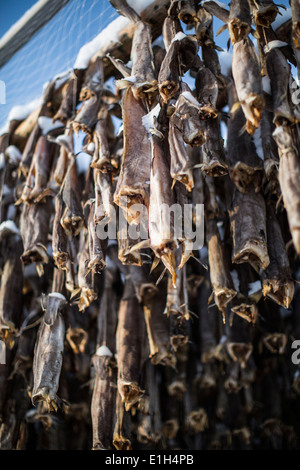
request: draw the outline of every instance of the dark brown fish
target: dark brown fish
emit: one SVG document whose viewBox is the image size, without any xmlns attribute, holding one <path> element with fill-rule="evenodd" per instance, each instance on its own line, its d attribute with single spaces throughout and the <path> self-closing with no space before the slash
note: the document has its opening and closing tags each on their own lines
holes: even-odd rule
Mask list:
<svg viewBox="0 0 300 470">
<path fill-rule="evenodd" d="M 142 314 L 142 310 L 135 295 L 134 288 L 130 280 L 126 280 L 125 284 L 123 296 L 120 304 L 116 337 L 116 341 L 118 372 L 118 387 L 119 393 L 125 406 L 125 410 L 128 411 L 140 400 L 144 393 L 140 385 L 140 379 L 143 364 L 146 358 L 145 344 L 146 332 L 145 321 Z"/>
<path fill-rule="evenodd" d="M 248 262 L 265 270 L 270 262 L 267 247 L 266 212 L 265 203 L 262 195 L 253 191 L 243 194 L 236 189 L 234 189 L 231 209 L 229 211 L 231 223 L 231 230 L 233 241 L 232 263 L 238 263 Z"/>
<path fill-rule="evenodd" d="M 22 263 L 20 259 L 23 247 L 19 236 L 12 233 L 6 237 L 5 241 L 2 241 L 2 246 L 5 247 L 5 257 L 1 277 L 0 300 L 0 337 L 11 349 L 14 344 L 14 339 L 18 329 L 20 328 L 22 317 L 22 296 L 23 274 Z"/>
<path fill-rule="evenodd" d="M 22 154 L 22 158 L 20 164 L 20 169 L 24 175 L 26 178 L 27 176 L 31 166 L 32 161 L 36 147 L 38 141 L 41 136 L 41 130 L 38 124 L 36 124 L 33 129 L 28 139 L 27 140 L 24 150 Z"/>
<path fill-rule="evenodd" d="M 48 235 L 51 215 L 52 213 L 52 202 L 50 198 L 46 197 L 43 202 L 27 205 L 29 204 L 23 204 L 20 223 L 20 227 L 23 243 L 24 250 L 21 259 L 25 265 L 34 262 L 40 274 L 43 272 L 42 263 L 48 263 L 49 258 L 47 253 Z"/>
<path fill-rule="evenodd" d="M 179 90 L 180 86 L 180 77 L 191 68 L 196 59 L 198 50 L 198 44 L 196 39 L 191 36 L 187 36 L 180 32 L 173 38 L 173 39 L 162 63 L 158 78 L 158 85 L 160 94 L 162 99 L 165 103 L 169 102 L 171 98 L 175 96 Z"/>
<path fill-rule="evenodd" d="M 249 38 L 246 38 L 241 41 L 233 43 L 233 49 L 232 72 L 236 88 L 238 99 L 242 107 L 246 120 L 246 131 L 252 135 L 259 126 L 263 109 L 265 105 L 262 89 L 261 73 L 257 55 L 253 43 Z"/>
<path fill-rule="evenodd" d="M 131 414 L 125 410 L 125 407 L 121 396 L 117 391 L 116 406 L 116 418 L 114 427 L 113 438 L 113 443 L 114 447 L 118 450 L 132 450 L 131 435 Z"/>
<path fill-rule="evenodd" d="M 201 163 L 198 164 L 204 174 L 210 177 L 216 177 L 226 175 L 228 172 L 228 165 L 226 158 L 223 142 L 220 129 L 220 121 L 219 116 L 215 118 L 208 118 L 201 122 L 201 129 L 205 140 L 200 151 L 201 159 Z"/>
<path fill-rule="evenodd" d="M 58 110 L 53 119 L 54 122 L 58 120 L 65 124 L 67 123 L 69 119 L 72 119 L 75 114 L 80 92 L 84 77 L 85 73 L 84 69 L 80 70 L 77 70 L 64 86 L 62 93 L 62 101 Z"/>
<path fill-rule="evenodd" d="M 82 207 L 80 199 L 78 176 L 77 172 L 76 161 L 74 157 L 70 155 L 69 158 L 69 163 L 67 173 L 63 182 L 63 184 L 60 190 L 61 195 L 65 208 L 61 218 L 60 222 L 66 233 L 68 237 L 78 235 L 83 225 L 83 216 Z"/>
<path fill-rule="evenodd" d="M 149 207 L 149 190 L 151 155 L 151 146 L 147 132 L 142 122 L 142 118 L 146 113 L 146 109 L 141 101 L 135 99 L 131 87 L 125 91 L 122 104 L 122 108 L 124 131 L 124 148 L 120 172 L 114 197 L 114 202 L 121 207 L 127 219 L 128 223 L 138 223 L 140 215 L 130 209 L 135 204 L 142 204 Z"/>
<path fill-rule="evenodd" d="M 43 400 L 46 404 L 49 411 L 57 411 L 62 401 L 57 397 L 64 347 L 65 325 L 61 311 L 66 303 L 65 298 L 61 293 L 53 292 L 47 296 L 46 302 L 44 318 L 39 330 L 34 356 L 33 370 L 34 376 L 34 386 L 32 394 L 32 400 L 33 404 Z"/>
<path fill-rule="evenodd" d="M 215 220 L 207 220 L 206 223 L 208 251 L 210 270 L 210 276 L 215 302 L 219 310 L 225 315 L 225 309 L 228 304 L 237 294 L 234 288 L 229 269 L 223 251 L 224 250 Z"/>
<path fill-rule="evenodd" d="M 257 154 L 255 145 L 253 139 L 249 133 L 245 131 L 246 120 L 243 114 L 243 110 L 239 108 L 232 113 L 228 122 L 228 139 L 227 152 L 229 163 L 229 171 L 231 179 L 239 190 L 245 194 L 253 185 L 256 191 L 260 191 L 264 180 L 263 162 Z M 237 97 L 233 83 L 228 87 L 229 105 L 232 106 Z"/>
<path fill-rule="evenodd" d="M 295 45 L 298 50 L 299 48 L 300 28 L 300 8 L 299 1 L 297 0 L 291 0 L 290 4 L 291 6 L 292 23 L 293 39 Z"/>
<path fill-rule="evenodd" d="M 253 16 L 256 24 L 265 27 L 270 27 L 273 22 L 274 22 L 279 11 L 277 6 L 273 2 L 273 0 L 249 0 L 250 9 Z"/>
<path fill-rule="evenodd" d="M 279 171 L 279 181 L 284 203 L 287 213 L 290 231 L 292 236 L 294 245 L 297 253 L 300 253 L 300 232 L 299 207 L 300 201 L 299 187 L 300 176 L 299 157 L 298 150 L 299 146 L 297 132 L 292 126 L 280 126 L 273 132 L 273 136 L 278 146 L 278 150 L 280 158 Z"/>
<path fill-rule="evenodd" d="M 111 449 L 113 434 L 113 422 L 115 411 L 115 403 L 117 391 L 116 386 L 116 365 L 111 354 L 105 354 L 107 350 L 99 348 L 93 357 L 92 361 L 95 373 L 93 393 L 91 405 L 91 410 L 93 430 L 93 450 L 107 450 Z"/>
<path fill-rule="evenodd" d="M 247 37 L 251 30 L 251 21 L 250 10 L 248 0 L 232 0 L 230 3 L 230 11 L 228 25 L 229 32 L 231 41 L 233 45 L 247 38 Z"/>
<path fill-rule="evenodd" d="M 270 263 L 266 270 L 263 273 L 263 292 L 264 296 L 267 296 L 283 307 L 288 308 L 289 307 L 294 295 L 294 284 L 291 273 L 289 260 L 288 259 L 284 242 L 282 236 L 281 229 L 272 207 L 268 206 L 267 211 L 267 228 L 268 250 L 270 259 Z"/>
<path fill-rule="evenodd" d="M 48 185 L 55 152 L 56 150 L 53 144 L 48 141 L 46 136 L 42 136 L 38 139 L 31 164 L 26 181 L 21 197 L 18 202 L 24 202 L 29 203 L 38 202 L 42 200 L 44 196 L 49 194 Z"/>
<path fill-rule="evenodd" d="M 60 193 L 55 198 L 55 215 L 53 223 L 52 238 L 52 249 L 54 261 L 58 269 L 67 270 L 67 262 L 70 258 L 68 243 L 68 238 L 66 232 L 61 224 L 61 220 L 65 207 Z"/>
<path fill-rule="evenodd" d="M 176 14 L 178 16 L 179 20 L 186 24 L 193 24 L 196 14 L 195 2 L 192 0 L 172 0 L 171 3 L 169 10 L 169 15 L 174 15 Z"/>
</svg>

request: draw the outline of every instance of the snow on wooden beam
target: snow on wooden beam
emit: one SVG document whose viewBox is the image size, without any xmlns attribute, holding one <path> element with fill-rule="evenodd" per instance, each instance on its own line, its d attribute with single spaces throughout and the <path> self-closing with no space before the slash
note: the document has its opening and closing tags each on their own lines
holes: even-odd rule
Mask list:
<svg viewBox="0 0 300 470">
<path fill-rule="evenodd" d="M 0 67 L 10 60 L 12 56 L 30 40 L 33 35 L 37 32 L 61 9 L 71 0 L 39 0 L 35 5 L 26 12 L 18 22 L 14 24 L 4 36 L 0 40 Z"/>
</svg>

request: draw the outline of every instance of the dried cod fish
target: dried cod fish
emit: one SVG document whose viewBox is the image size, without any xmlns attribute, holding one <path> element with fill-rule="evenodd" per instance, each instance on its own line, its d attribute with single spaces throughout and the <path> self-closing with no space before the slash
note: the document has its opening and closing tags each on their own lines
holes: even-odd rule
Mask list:
<svg viewBox="0 0 300 470">
<path fill-rule="evenodd" d="M 179 32 L 173 39 L 162 63 L 158 78 L 158 84 L 159 92 L 163 102 L 168 103 L 172 97 L 176 95 L 180 88 L 180 77 L 184 75 L 192 66 L 196 59 L 198 51 L 198 44 L 196 39 L 191 36 L 187 36 Z"/>
<path fill-rule="evenodd" d="M 246 131 L 252 135 L 259 126 L 263 109 L 264 109 L 265 103 L 262 91 L 262 85 L 260 69 L 257 56 L 253 43 L 248 37 L 238 42 L 234 43 L 233 48 L 232 71 L 237 93 L 238 99 L 241 105 L 246 118 Z"/>
<path fill-rule="evenodd" d="M 23 204 L 20 223 L 20 227 L 23 243 L 24 250 L 21 258 L 24 264 L 25 265 L 34 262 L 40 274 L 43 272 L 42 263 L 48 263 L 49 258 L 47 252 L 48 234 L 52 209 L 52 200 L 47 196 L 42 202 L 28 205 L 29 204 Z"/>
<path fill-rule="evenodd" d="M 228 304 L 237 294 L 234 288 L 229 269 L 226 263 L 221 240 L 215 220 L 207 220 L 206 223 L 207 236 L 210 271 L 210 277 L 213 289 L 214 297 L 217 306 L 224 316 L 226 307 Z"/>
<path fill-rule="evenodd" d="M 113 429 L 113 420 L 115 411 L 116 387 L 116 365 L 111 352 L 107 347 L 103 346 L 97 349 L 92 361 L 95 372 L 95 381 L 91 405 L 91 409 L 93 429 L 93 450 L 107 450 L 111 449 Z"/>
<path fill-rule="evenodd" d="M 39 330 L 34 356 L 33 370 L 34 376 L 34 385 L 32 395 L 32 402 L 34 404 L 42 400 L 47 404 L 49 411 L 57 411 L 62 401 L 57 397 L 64 347 L 65 323 L 61 311 L 66 304 L 66 300 L 64 296 L 57 292 L 53 292 L 47 296 L 46 302 L 44 318 Z"/>
<path fill-rule="evenodd" d="M 272 26 L 270 25 L 274 22 L 279 11 L 278 6 L 273 3 L 273 0 L 249 0 L 249 3 L 252 15 L 253 15 L 255 23 L 266 28 Z"/>
<path fill-rule="evenodd" d="M 47 187 L 49 181 L 54 155 L 55 149 L 52 144 L 48 141 L 46 136 L 41 136 L 38 140 L 26 181 L 21 197 L 17 203 L 25 202 L 28 203 L 38 202 L 42 200 L 44 196 L 49 194 L 49 190 Z"/>
<path fill-rule="evenodd" d="M 248 0 L 232 0 L 230 3 L 230 11 L 229 15 L 228 28 L 230 36 L 231 41 L 233 45 L 247 38 L 247 37 L 251 30 L 251 21 L 250 10 Z"/>
<path fill-rule="evenodd" d="M 290 126 L 280 126 L 273 132 L 273 136 L 278 146 L 278 150 L 280 158 L 279 171 L 279 181 L 283 197 L 284 203 L 287 213 L 290 231 L 292 235 L 294 245 L 297 253 L 300 253 L 299 208 L 300 199 L 299 198 L 299 188 L 300 174 L 298 148 L 298 139 L 296 129 Z"/>
<path fill-rule="evenodd" d="M 268 206 L 267 213 L 267 228 L 268 250 L 270 259 L 270 263 L 266 270 L 263 273 L 263 295 L 269 297 L 277 303 L 285 308 L 289 308 L 289 307 L 294 295 L 294 283 L 292 279 L 289 261 L 287 255 L 280 227 L 272 208 Z"/>
<path fill-rule="evenodd" d="M 128 411 L 140 400 L 144 393 L 140 386 L 140 377 L 143 364 L 146 358 L 144 346 L 146 334 L 145 321 L 143 317 L 142 310 L 135 295 L 134 289 L 130 280 L 126 280 L 122 299 L 120 304 L 116 337 L 117 344 L 118 386 L 119 393 L 125 406 L 125 410 Z"/>
<path fill-rule="evenodd" d="M 85 71 L 83 68 L 82 70 L 78 69 L 68 81 L 65 85 L 62 92 L 63 96 L 59 109 L 55 115 L 53 119 L 54 122 L 58 120 L 65 124 L 72 118 L 75 113 L 78 102 L 80 91 L 83 82 Z"/>
<path fill-rule="evenodd" d="M 124 129 L 124 148 L 120 172 L 114 197 L 114 202 L 121 207 L 127 219 L 128 223 L 138 223 L 140 218 L 138 211 L 131 210 L 131 206 L 137 204 L 149 206 L 149 188 L 151 157 L 151 147 L 147 132 L 142 123 L 142 119 L 146 112 L 144 105 L 141 101 L 135 99 L 131 87 L 125 91 L 122 104 L 122 109 Z"/>
<path fill-rule="evenodd" d="M 55 198 L 55 214 L 53 223 L 52 238 L 52 246 L 53 258 L 56 265 L 58 269 L 62 269 L 67 270 L 67 262 L 70 258 L 69 250 L 68 245 L 68 239 L 65 230 L 61 224 L 61 220 L 65 207 L 60 193 Z"/>
<path fill-rule="evenodd" d="M 22 263 L 20 259 L 23 247 L 19 236 L 12 233 L 11 232 L 3 243 L 2 241 L 3 246 L 6 247 L 5 252 L 4 267 L 3 265 L 1 276 L 0 299 L 0 338 L 11 348 L 14 343 L 14 338 L 20 326 L 22 315 L 22 296 L 23 274 Z"/>
<path fill-rule="evenodd" d="M 72 156 L 70 156 L 68 170 L 60 190 L 61 195 L 65 208 L 61 218 L 60 222 L 66 233 L 69 237 L 78 235 L 83 225 L 83 215 L 81 203 L 79 194 L 78 190 L 79 186 L 77 170 L 75 158 Z"/>
<path fill-rule="evenodd" d="M 246 120 L 243 114 L 243 110 L 240 107 L 231 114 L 228 124 L 228 149 L 229 171 L 231 179 L 239 190 L 244 193 L 254 186 L 256 192 L 260 191 L 264 181 L 263 162 L 257 154 L 256 148 L 253 139 L 249 133 L 243 132 Z M 234 88 L 234 84 L 230 84 L 228 89 L 229 99 L 229 105 L 232 106 L 237 96 Z"/>
<path fill-rule="evenodd" d="M 231 209 L 229 210 L 231 225 L 231 230 L 233 241 L 232 263 L 241 263 L 248 262 L 265 270 L 270 262 L 267 247 L 266 212 L 264 199 L 260 193 L 255 193 L 253 190 L 243 195 L 238 189 L 234 189 Z"/>
</svg>

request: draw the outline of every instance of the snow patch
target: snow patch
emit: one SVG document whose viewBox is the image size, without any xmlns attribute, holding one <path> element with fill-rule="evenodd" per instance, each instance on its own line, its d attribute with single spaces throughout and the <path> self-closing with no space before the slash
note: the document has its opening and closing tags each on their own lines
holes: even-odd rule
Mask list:
<svg viewBox="0 0 300 470">
<path fill-rule="evenodd" d="M 161 108 L 160 104 L 157 104 L 149 113 L 142 117 L 142 123 L 149 134 L 152 128 L 154 128 L 154 119 L 157 118 L 160 112 Z"/>
<path fill-rule="evenodd" d="M 99 356 L 113 356 L 112 352 L 110 350 L 107 346 L 103 345 L 104 346 L 99 347 L 96 352 L 96 355 Z"/>
<path fill-rule="evenodd" d="M 179 41 L 185 38 L 186 36 L 186 34 L 182 32 L 178 32 L 172 40 L 171 43 L 176 42 L 174 41 Z"/>
<path fill-rule="evenodd" d="M 127 0 L 128 5 L 130 6 L 139 14 L 152 4 L 154 0 Z"/>
<path fill-rule="evenodd" d="M 16 146 L 11 145 L 6 148 L 5 153 L 11 163 L 16 164 L 21 160 L 22 156 L 21 152 L 19 150 Z"/>
<path fill-rule="evenodd" d="M 264 53 L 266 54 L 272 50 L 272 49 L 277 48 L 283 47 L 288 45 L 287 43 L 279 40 L 272 40 L 274 41 L 270 41 L 267 45 L 264 46 Z"/>
<path fill-rule="evenodd" d="M 7 231 L 9 231 L 18 235 L 20 235 L 20 231 L 16 225 L 14 221 L 10 220 L 5 220 L 7 221 L 2 222 L 0 226 L 0 233 L 6 230 Z"/>
<path fill-rule="evenodd" d="M 53 119 L 48 117 L 42 116 L 38 118 L 38 124 L 41 130 L 43 135 L 45 135 L 49 133 L 49 132 L 53 130 L 65 126 L 59 121 L 55 121 L 57 122 L 53 123 Z"/>
<path fill-rule="evenodd" d="M 191 92 L 187 91 L 184 92 L 180 94 L 183 96 L 189 101 L 196 106 L 199 107 L 200 105 L 199 103 Z"/>
<path fill-rule="evenodd" d="M 49 294 L 49 298 L 50 297 L 58 298 L 66 302 L 66 300 L 65 296 L 60 293 L 56 292 L 53 292 Z"/>
<path fill-rule="evenodd" d="M 9 114 L 8 118 L 8 122 L 12 121 L 13 120 L 19 120 L 21 121 L 27 118 L 31 112 L 35 110 L 41 103 L 41 98 L 38 98 L 25 105 L 18 105 L 12 108 Z"/>
<path fill-rule="evenodd" d="M 111 43 L 115 43 L 119 41 L 119 35 L 120 31 L 126 27 L 130 23 L 129 19 L 122 16 L 120 16 L 113 21 L 98 35 L 91 41 L 85 44 L 80 50 L 77 57 L 74 65 L 74 69 L 86 69 L 90 61 L 95 54 L 101 49 L 107 46 Z"/>
</svg>

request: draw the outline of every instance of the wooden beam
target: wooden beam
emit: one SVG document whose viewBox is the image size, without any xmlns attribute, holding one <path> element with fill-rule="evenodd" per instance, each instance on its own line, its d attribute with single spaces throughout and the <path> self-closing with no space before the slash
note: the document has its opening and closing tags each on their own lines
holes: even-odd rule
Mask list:
<svg viewBox="0 0 300 470">
<path fill-rule="evenodd" d="M 29 41 L 33 35 L 35 35 L 51 18 L 56 15 L 58 11 L 64 7 L 70 0 L 39 0 L 33 7 L 28 10 L 18 22 L 13 25 L 10 29 L 0 40 L 0 68 L 11 59 L 11 57 Z"/>
</svg>

